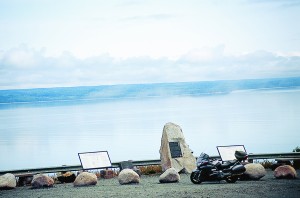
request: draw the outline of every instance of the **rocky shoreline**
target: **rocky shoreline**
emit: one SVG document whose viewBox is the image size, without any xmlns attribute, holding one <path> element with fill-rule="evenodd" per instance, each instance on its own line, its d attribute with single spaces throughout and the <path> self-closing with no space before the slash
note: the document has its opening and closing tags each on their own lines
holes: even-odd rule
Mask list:
<svg viewBox="0 0 300 198">
<path fill-rule="evenodd" d="M 205 182 L 199 185 L 196 185 L 191 182 L 189 178 L 190 174 L 180 174 L 180 182 L 163 184 L 159 182 L 159 175 L 150 176 L 142 175 L 139 184 L 124 185 L 120 185 L 117 178 L 107 179 L 99 179 L 97 184 L 93 186 L 79 187 L 74 187 L 73 183 L 56 184 L 50 188 L 31 189 L 31 186 L 20 187 L 10 190 L 4 190 L 0 191 L 0 197 L 6 198 L 25 197 L 50 197 L 70 197 L 74 198 L 87 197 L 201 197 L 205 198 L 212 197 L 284 197 L 294 198 L 299 197 L 300 193 L 300 179 L 278 179 L 274 178 L 274 174 L 272 170 L 267 170 L 267 174 L 262 178 L 256 181 L 238 181 L 233 184 L 226 183 L 225 181 L 217 182 Z M 299 176 L 300 172 L 298 169 L 297 173 Z"/>
</svg>

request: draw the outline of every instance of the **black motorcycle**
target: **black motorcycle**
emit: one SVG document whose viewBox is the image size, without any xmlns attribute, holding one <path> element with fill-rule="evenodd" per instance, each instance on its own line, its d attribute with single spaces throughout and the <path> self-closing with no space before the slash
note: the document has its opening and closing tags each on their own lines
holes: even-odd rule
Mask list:
<svg viewBox="0 0 300 198">
<path fill-rule="evenodd" d="M 210 160 L 209 155 L 205 154 L 206 153 L 201 153 L 197 160 L 197 169 L 192 172 L 190 176 L 190 180 L 195 184 L 200 184 L 201 182 L 208 181 L 217 181 L 226 180 L 226 182 L 231 183 L 235 183 L 238 179 L 240 175 L 244 173 L 246 169 L 245 168 L 241 163 L 242 161 L 247 159 L 248 157 L 247 153 L 242 151 L 236 151 L 235 154 L 236 159 L 223 164 L 220 161 L 216 160 Z"/>
</svg>

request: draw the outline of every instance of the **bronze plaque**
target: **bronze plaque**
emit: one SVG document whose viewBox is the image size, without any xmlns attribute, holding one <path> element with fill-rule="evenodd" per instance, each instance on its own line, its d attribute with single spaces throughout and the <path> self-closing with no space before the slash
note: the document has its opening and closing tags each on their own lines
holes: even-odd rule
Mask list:
<svg viewBox="0 0 300 198">
<path fill-rule="evenodd" d="M 182 157 L 181 147 L 180 146 L 179 142 L 169 142 L 169 146 L 171 154 L 171 157 L 174 158 Z"/>
</svg>

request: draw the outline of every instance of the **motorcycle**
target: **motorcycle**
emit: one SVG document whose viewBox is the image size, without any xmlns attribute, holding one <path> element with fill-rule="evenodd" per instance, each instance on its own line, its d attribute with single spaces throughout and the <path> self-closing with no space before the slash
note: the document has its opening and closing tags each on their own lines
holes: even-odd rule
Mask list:
<svg viewBox="0 0 300 198">
<path fill-rule="evenodd" d="M 197 169 L 192 172 L 190 176 L 190 180 L 195 184 L 200 184 L 201 182 L 208 181 L 219 181 L 224 180 L 229 183 L 234 183 L 238 180 L 239 176 L 245 172 L 246 171 L 245 167 L 240 163 L 248 158 L 248 157 L 247 153 L 242 151 L 236 151 L 235 153 L 235 157 L 236 159 L 223 164 L 219 161 L 215 160 L 210 160 L 209 155 L 202 153 L 201 154 L 198 158 L 196 164 L 197 162 Z"/>
</svg>

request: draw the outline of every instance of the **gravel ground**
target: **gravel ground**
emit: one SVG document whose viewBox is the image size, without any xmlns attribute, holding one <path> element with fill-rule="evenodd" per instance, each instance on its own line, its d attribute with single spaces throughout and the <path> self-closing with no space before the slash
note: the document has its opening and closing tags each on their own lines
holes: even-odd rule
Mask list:
<svg viewBox="0 0 300 198">
<path fill-rule="evenodd" d="M 31 189 L 29 186 L 25 187 L 20 187 L 10 190 L 4 190 L 0 191 L 0 197 L 11 198 L 20 197 L 24 198 L 28 197 L 43 198 L 70 197 L 74 198 L 101 197 L 125 197 L 129 198 L 134 197 L 199 197 L 207 198 L 224 197 L 276 197 L 300 198 L 300 179 L 299 177 L 300 171 L 297 172 L 299 178 L 290 180 L 282 179 L 274 179 L 272 171 L 268 170 L 267 175 L 260 180 L 256 181 L 238 181 L 233 184 L 226 183 L 225 181 L 217 182 L 205 182 L 199 185 L 196 185 L 191 182 L 189 178 L 189 174 L 181 174 L 181 179 L 179 183 L 161 184 L 158 182 L 159 176 L 141 176 L 140 184 L 128 185 L 119 185 L 117 178 L 109 179 L 100 179 L 96 186 L 82 187 L 73 187 L 73 184 L 55 184 L 53 188 L 35 189 Z"/>
</svg>

